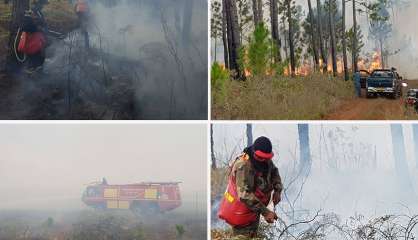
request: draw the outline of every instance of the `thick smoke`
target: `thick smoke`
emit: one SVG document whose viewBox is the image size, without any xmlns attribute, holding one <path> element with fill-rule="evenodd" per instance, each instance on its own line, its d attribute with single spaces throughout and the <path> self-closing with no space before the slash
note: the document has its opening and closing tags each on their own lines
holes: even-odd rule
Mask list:
<svg viewBox="0 0 418 240">
<path fill-rule="evenodd" d="M 47 59 L 44 68 L 45 75 L 39 77 L 35 87 L 41 92 L 56 92 L 46 102 L 51 105 L 48 109 L 30 109 L 24 118 L 107 119 L 207 119 L 207 4 L 206 0 L 146 1 L 126 1 L 97 1 L 91 4 L 92 17 L 87 27 L 90 37 L 90 50 L 86 50 L 83 36 L 79 28 L 70 32 L 63 41 L 55 41 L 47 50 Z M 33 93 L 37 91 L 28 85 L 27 89 Z M 46 110 L 48 114 L 41 114 Z"/>
<path fill-rule="evenodd" d="M 418 8 L 418 2 L 410 0 L 408 1 L 399 1 L 405 3 L 403 4 L 395 5 L 391 17 L 391 21 L 393 25 L 393 33 L 391 38 L 387 45 L 392 52 L 398 50 L 399 52 L 389 58 L 389 64 L 394 66 L 408 79 L 418 79 L 418 30 L 414 23 L 415 23 L 418 18 L 417 14 Z"/>
<path fill-rule="evenodd" d="M 394 0 L 388 2 L 392 3 L 388 9 L 389 15 L 389 22 L 392 26 L 392 30 L 384 43 L 384 51 L 388 52 L 387 62 L 385 63 L 386 67 L 395 67 L 404 78 L 412 80 L 418 78 L 418 66 L 417 62 L 418 58 L 418 29 L 412 24 L 417 18 L 416 13 L 418 9 L 418 2 L 413 0 Z M 363 11 L 357 14 L 359 26 L 363 34 L 363 38 L 364 46 L 360 55 L 366 55 L 370 57 L 373 52 L 380 51 L 378 43 L 369 37 L 370 20 L 364 10 L 365 10 L 363 6 L 359 5 L 358 8 Z M 348 29 L 352 26 L 352 6 L 350 2 L 348 2 L 346 16 Z M 372 3 L 377 2 L 374 0 L 367 2 Z"/>
</svg>

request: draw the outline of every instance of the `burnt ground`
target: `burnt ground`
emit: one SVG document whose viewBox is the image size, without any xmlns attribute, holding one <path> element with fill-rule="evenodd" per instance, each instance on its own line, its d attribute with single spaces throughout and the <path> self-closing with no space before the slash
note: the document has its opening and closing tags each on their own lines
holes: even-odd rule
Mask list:
<svg viewBox="0 0 418 240">
<path fill-rule="evenodd" d="M 110 67 L 112 63 L 100 65 L 97 61 L 104 56 L 92 50 L 88 53 L 81 49 L 77 50 L 73 49 L 67 61 L 74 61 L 73 63 L 59 62 L 63 65 L 58 65 L 48 58 L 43 72 L 28 74 L 24 72 L 12 75 L 4 75 L 0 83 L 0 94 L 3 98 L 0 102 L 0 115 L 2 119 L 136 119 L 133 96 L 134 90 L 129 86 L 133 86 L 132 78 L 126 74 L 113 74 L 106 77 L 107 71 L 115 70 Z M 120 59 L 111 59 L 118 62 L 113 65 L 124 66 L 117 72 L 132 73 L 132 64 L 138 69 L 138 64 L 134 63 L 124 62 Z M 98 82 L 94 79 L 103 79 L 103 82 Z M 99 78 L 94 77 L 99 74 L 103 76 Z M 90 55 L 88 60 L 86 54 Z"/>
<path fill-rule="evenodd" d="M 389 99 L 381 97 L 368 99 L 364 97 L 365 93 L 363 90 L 362 98 L 358 98 L 352 99 L 345 101 L 333 111 L 329 114 L 324 117 L 325 120 L 403 120 L 418 119 L 418 114 L 414 112 L 412 108 L 405 108 L 404 103 L 404 98 L 396 99 Z M 418 88 L 418 80 L 409 80 L 407 89 L 403 89 L 405 94 L 408 88 Z"/>
<path fill-rule="evenodd" d="M 42 72 L 33 74 L 21 73 L 13 75 L 3 75 L 0 84 L 0 119 L 131 119 L 200 119 L 207 114 L 203 111 L 198 111 L 194 108 L 187 109 L 188 102 L 181 89 L 175 92 L 175 88 L 179 89 L 182 85 L 178 83 L 174 87 L 176 70 L 168 67 L 163 72 L 160 68 L 165 65 L 170 65 L 170 59 L 163 43 L 149 43 L 141 48 L 143 59 L 135 60 L 112 55 L 99 49 L 86 50 L 80 41 L 80 35 L 78 31 L 70 32 L 68 39 L 63 40 L 65 47 L 63 47 L 62 41 L 52 45 L 47 49 L 50 53 L 47 59 Z M 206 95 L 201 94 L 201 91 L 194 91 L 195 98 L 203 99 L 200 104 L 192 103 L 202 109 L 206 109 Z M 205 79 L 206 74 L 203 70 L 193 76 L 201 79 Z"/>
</svg>

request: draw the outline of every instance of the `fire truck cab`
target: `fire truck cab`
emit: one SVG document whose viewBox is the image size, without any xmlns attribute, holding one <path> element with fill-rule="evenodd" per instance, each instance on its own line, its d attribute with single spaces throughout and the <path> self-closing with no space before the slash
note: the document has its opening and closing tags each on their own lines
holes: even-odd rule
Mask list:
<svg viewBox="0 0 418 240">
<path fill-rule="evenodd" d="M 137 215 L 141 216 L 146 215 L 160 213 L 172 210 L 181 206 L 181 199 L 179 187 L 179 182 L 147 182 L 131 184 L 117 185 L 110 185 L 105 181 L 91 184 L 85 189 L 81 200 L 88 206 L 98 209 L 123 209 L 130 210 Z"/>
</svg>

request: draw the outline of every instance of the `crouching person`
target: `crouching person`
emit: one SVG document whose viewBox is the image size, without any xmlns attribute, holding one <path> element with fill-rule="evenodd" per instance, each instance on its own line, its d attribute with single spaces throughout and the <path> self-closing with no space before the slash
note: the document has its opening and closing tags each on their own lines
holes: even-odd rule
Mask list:
<svg viewBox="0 0 418 240">
<path fill-rule="evenodd" d="M 33 11 L 27 11 L 24 16 L 22 28 L 21 27 L 22 34 L 20 37 L 18 48 L 18 52 L 26 56 L 26 62 L 27 66 L 26 70 L 28 73 L 32 73 L 41 69 L 45 61 L 45 49 L 47 44 L 47 40 L 44 31 L 44 27 L 45 22 L 42 16 Z"/>
<path fill-rule="evenodd" d="M 219 209 L 218 216 L 232 226 L 233 234 L 236 236 L 242 235 L 246 237 L 256 237 L 260 221 L 261 214 L 268 223 L 274 223 L 278 218 L 277 214 L 267 208 L 271 198 L 275 206 L 281 201 L 281 192 L 283 188 L 279 172 L 272 160 L 273 156 L 272 145 L 269 139 L 265 137 L 258 137 L 252 146 L 245 148 L 243 152 L 230 166 L 228 186 L 223 198 Z"/>
</svg>

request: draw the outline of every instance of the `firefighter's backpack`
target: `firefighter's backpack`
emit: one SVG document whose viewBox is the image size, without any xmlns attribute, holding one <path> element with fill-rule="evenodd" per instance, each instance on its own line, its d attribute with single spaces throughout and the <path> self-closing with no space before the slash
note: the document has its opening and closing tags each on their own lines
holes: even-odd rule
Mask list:
<svg viewBox="0 0 418 240">
<path fill-rule="evenodd" d="M 36 32 L 32 33 L 28 32 L 23 32 L 20 39 L 18 47 L 18 51 L 21 53 L 27 54 L 28 55 L 32 55 L 36 54 L 40 52 L 45 48 L 46 44 L 46 40 L 45 35 L 41 32 Z"/>
<path fill-rule="evenodd" d="M 244 227 L 249 225 L 257 220 L 259 214 L 251 210 L 242 202 L 240 200 L 237 193 L 237 189 L 235 179 L 232 175 L 229 178 L 227 189 L 225 193 L 219 208 L 218 215 L 219 218 L 224 220 L 230 225 L 236 227 Z M 269 202 L 269 197 L 259 189 L 257 187 L 255 194 L 266 206 Z"/>
</svg>

